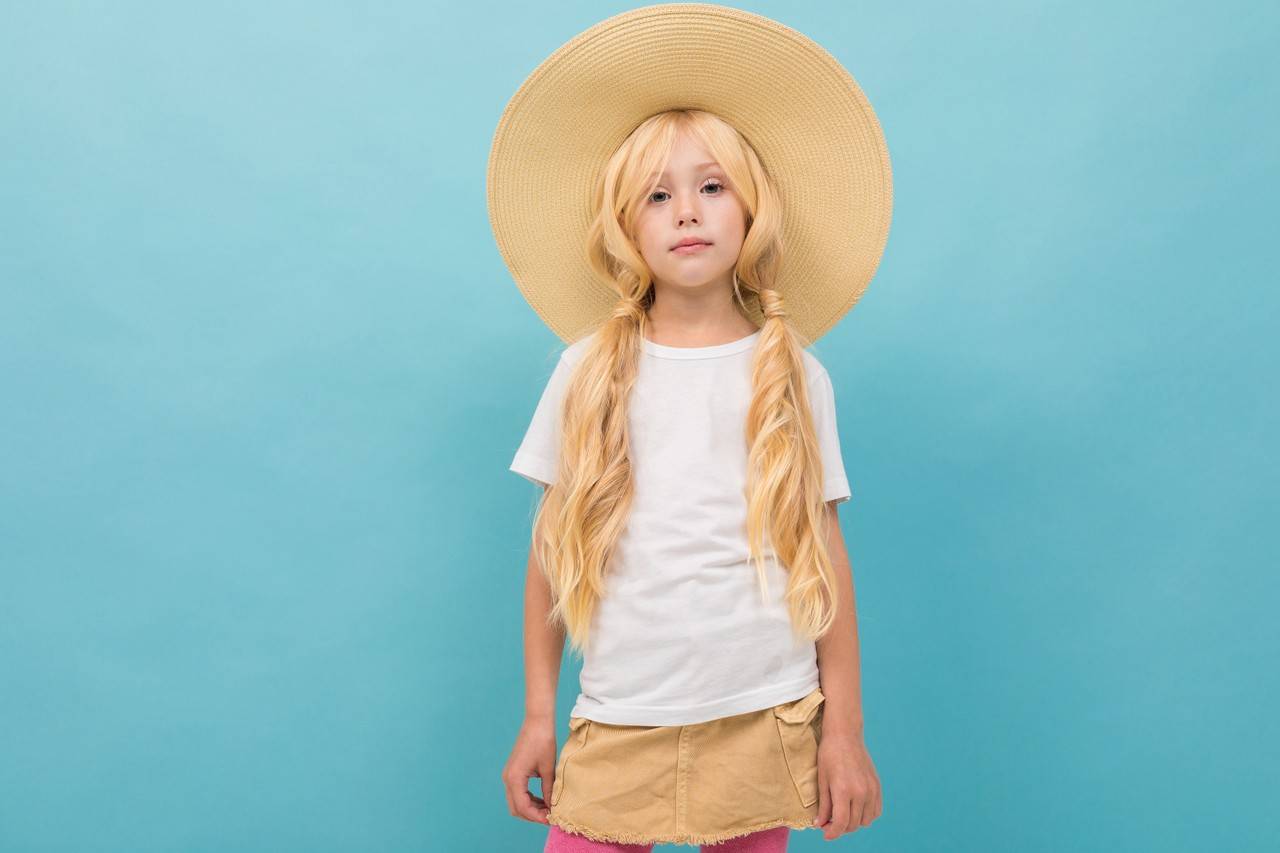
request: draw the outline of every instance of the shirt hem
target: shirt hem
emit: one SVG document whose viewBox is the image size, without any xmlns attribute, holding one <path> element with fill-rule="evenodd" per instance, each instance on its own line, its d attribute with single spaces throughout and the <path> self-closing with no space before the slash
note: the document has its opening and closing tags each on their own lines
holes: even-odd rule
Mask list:
<svg viewBox="0 0 1280 853">
<path fill-rule="evenodd" d="M 820 685 L 818 673 L 815 666 L 814 671 L 803 678 L 708 703 L 685 706 L 640 706 L 609 703 L 592 707 L 584 694 L 580 694 L 570 714 L 571 717 L 580 717 L 604 724 L 658 726 L 689 725 L 767 708 L 803 697 Z"/>
</svg>

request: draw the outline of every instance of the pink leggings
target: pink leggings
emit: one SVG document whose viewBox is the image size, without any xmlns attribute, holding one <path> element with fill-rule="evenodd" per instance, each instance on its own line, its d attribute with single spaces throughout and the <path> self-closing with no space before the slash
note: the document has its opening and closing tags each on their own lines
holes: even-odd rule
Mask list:
<svg viewBox="0 0 1280 853">
<path fill-rule="evenodd" d="M 594 841 L 584 836 L 567 832 L 551 824 L 543 853 L 650 853 L 655 844 L 605 842 Z M 790 831 L 788 826 L 779 826 L 713 844 L 700 844 L 701 853 L 785 853 Z"/>
</svg>

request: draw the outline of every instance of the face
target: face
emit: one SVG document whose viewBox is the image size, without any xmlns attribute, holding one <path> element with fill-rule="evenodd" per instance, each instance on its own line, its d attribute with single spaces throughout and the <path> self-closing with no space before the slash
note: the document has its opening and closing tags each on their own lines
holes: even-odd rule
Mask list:
<svg viewBox="0 0 1280 853">
<path fill-rule="evenodd" d="M 641 253 L 656 278 L 655 287 L 694 289 L 722 286 L 732 288 L 732 273 L 745 236 L 745 212 L 739 197 L 729 186 L 726 174 L 699 142 L 682 131 L 677 138 L 665 171 L 648 197 L 642 201 L 637 221 L 637 239 Z M 705 243 L 686 249 L 676 249 L 677 243 L 687 239 L 698 239 Z"/>
</svg>

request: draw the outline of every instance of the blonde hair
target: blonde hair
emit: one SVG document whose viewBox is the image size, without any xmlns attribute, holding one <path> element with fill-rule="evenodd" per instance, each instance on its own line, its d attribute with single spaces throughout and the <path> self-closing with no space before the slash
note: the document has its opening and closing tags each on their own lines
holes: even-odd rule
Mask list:
<svg viewBox="0 0 1280 853">
<path fill-rule="evenodd" d="M 581 652 L 589 642 L 592 616 L 603 591 L 606 567 L 627 518 L 633 495 L 633 472 L 628 453 L 628 398 L 636 379 L 649 306 L 653 303 L 652 275 L 634 241 L 635 225 L 642 202 L 648 197 L 681 129 L 687 130 L 711 152 L 742 201 L 746 214 L 746 234 L 734 271 L 735 293 L 745 315 L 748 310 L 742 289 L 765 317 L 752 361 L 752 397 L 745 424 L 748 455 L 746 488 L 748 545 L 764 600 L 768 597 L 764 552 L 768 545 L 787 572 L 786 601 L 794 634 L 809 640 L 825 634 L 834 620 L 836 588 L 827 545 L 821 458 L 809 404 L 803 351 L 809 344 L 787 320 L 781 294 L 773 288 L 781 252 L 781 202 L 757 154 L 737 130 L 716 115 L 701 110 L 673 110 L 651 116 L 627 137 L 607 162 L 593 196 L 594 215 L 586 241 L 587 259 L 596 275 L 616 289 L 620 298 L 611 316 L 602 321 L 568 381 L 560 409 L 561 439 L 556 481 L 545 489 L 533 520 L 532 549 L 551 590 L 552 606 L 547 621 L 563 625 L 572 647 Z"/>
</svg>

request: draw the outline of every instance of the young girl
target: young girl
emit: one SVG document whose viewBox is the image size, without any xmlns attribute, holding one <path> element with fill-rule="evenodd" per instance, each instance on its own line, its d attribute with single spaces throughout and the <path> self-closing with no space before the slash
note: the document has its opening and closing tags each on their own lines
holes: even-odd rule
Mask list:
<svg viewBox="0 0 1280 853">
<path fill-rule="evenodd" d="M 805 349 L 852 307 L 873 274 L 886 241 L 891 194 L 887 154 L 875 116 L 848 72 L 813 42 L 773 21 L 723 6 L 671 3 L 618 15 L 580 34 L 547 59 L 512 98 L 495 135 L 489 174 L 491 223 L 505 259 L 533 307 L 569 344 L 562 352 L 509 468 L 543 487 L 533 528 L 526 584 L 526 718 L 503 774 L 511 814 L 550 824 L 545 851 L 647 851 L 660 842 L 699 844 L 704 851 L 782 851 L 792 828 L 820 827 L 828 840 L 871 823 L 883 810 L 879 781 L 863 740 L 854 595 L 835 505 L 850 498 L 839 443 L 832 381 L 822 363 Z M 553 707 L 564 638 L 584 659 L 567 739 L 557 758 Z M 542 781 L 540 797 L 527 788 L 534 775 Z"/>
</svg>

